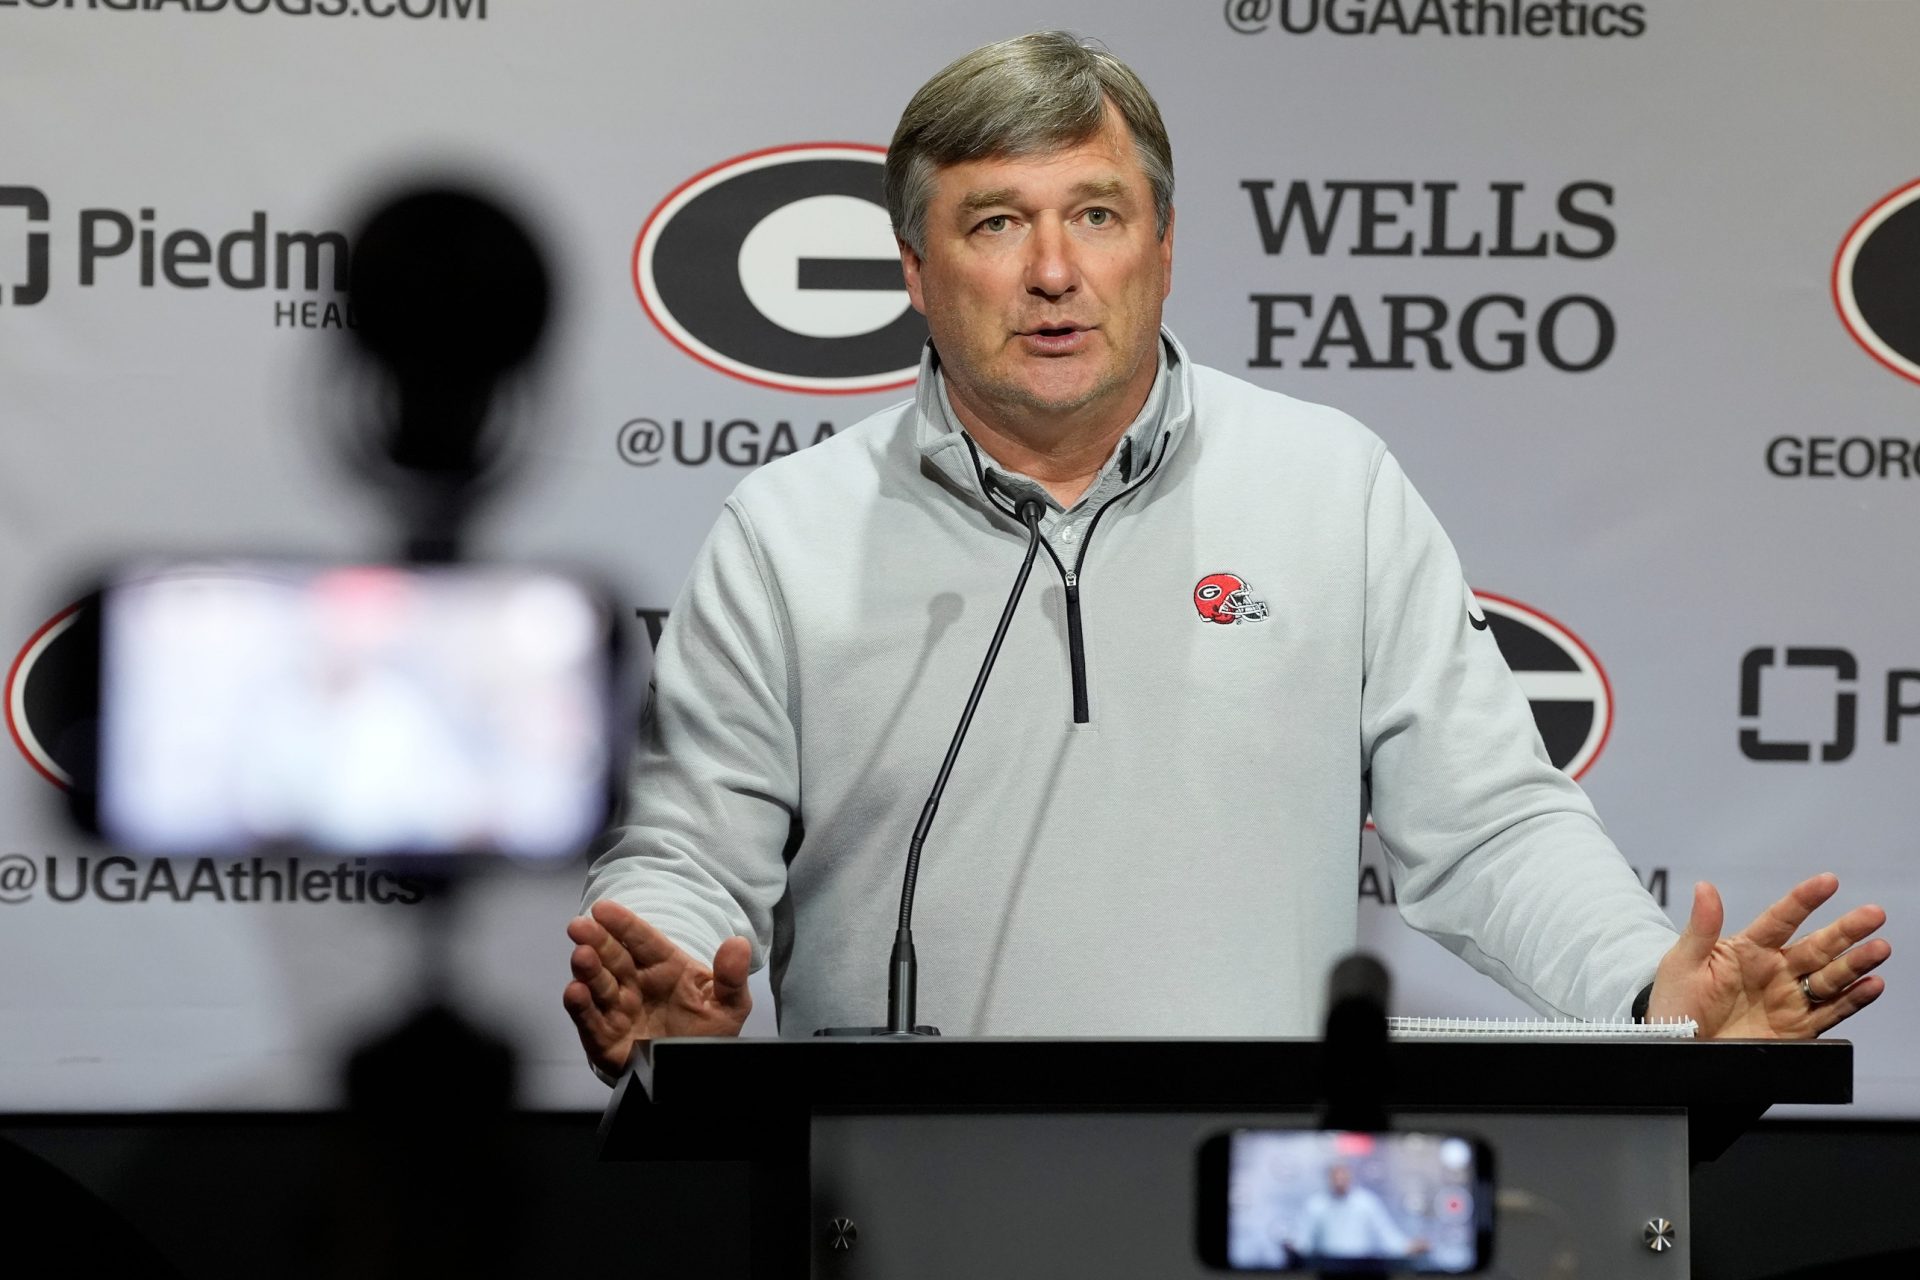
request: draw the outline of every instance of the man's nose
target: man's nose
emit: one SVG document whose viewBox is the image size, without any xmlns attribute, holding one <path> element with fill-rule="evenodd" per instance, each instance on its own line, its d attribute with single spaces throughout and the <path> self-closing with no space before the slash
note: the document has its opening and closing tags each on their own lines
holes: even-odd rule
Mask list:
<svg viewBox="0 0 1920 1280">
<path fill-rule="evenodd" d="M 1027 286 L 1029 293 L 1054 298 L 1070 293 L 1077 287 L 1077 268 L 1071 239 L 1063 222 L 1056 218 L 1042 218 L 1036 222 L 1028 239 Z"/>
</svg>

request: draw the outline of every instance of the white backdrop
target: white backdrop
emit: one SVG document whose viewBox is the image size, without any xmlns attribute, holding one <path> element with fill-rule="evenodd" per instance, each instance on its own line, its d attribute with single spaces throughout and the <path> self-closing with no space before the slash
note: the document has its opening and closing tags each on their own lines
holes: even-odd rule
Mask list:
<svg viewBox="0 0 1920 1280">
<path fill-rule="evenodd" d="M 245 547 L 342 555 L 383 553 L 388 530 L 329 459 L 325 434 L 343 415 L 334 243 L 364 194 L 396 179 L 479 173 L 514 198 L 545 232 L 565 291 L 530 474 L 485 530 L 488 552 L 580 563 L 617 584 L 634 610 L 665 610 L 723 495 L 754 465 L 888 404 L 904 294 L 883 288 L 792 290 L 766 273 L 801 256 L 886 258 L 887 235 L 860 186 L 912 89 L 967 47 L 1045 25 L 1081 27 L 1136 66 L 1160 99 L 1175 140 L 1179 217 L 1171 323 L 1201 361 L 1354 413 L 1386 437 L 1453 535 L 1560 762 L 1581 775 L 1620 845 L 1678 916 L 1694 879 L 1714 879 L 1741 923 L 1807 872 L 1839 871 L 1848 901 L 1880 901 L 1894 915 L 1889 997 L 1849 1029 L 1859 1044 L 1857 1113 L 1920 1116 L 1920 1060 L 1904 941 L 1920 911 L 1911 780 L 1920 755 L 1920 634 L 1910 602 L 1920 395 L 1920 205 L 1912 205 L 1920 7 L 1869 0 L 1475 0 L 1127 0 L 1098 8 L 1000 0 L 913 14 L 875 0 L 721 6 L 536 0 L 0 0 L 0 626 L 12 749 L 0 771 L 0 1110 L 308 1106 L 331 1101 L 333 1055 L 409 992 L 418 909 L 400 902 L 252 902 L 168 892 L 69 833 L 56 814 L 64 702 L 56 618 L 83 573 L 122 552 Z M 522 1041 L 533 1105 L 599 1106 L 559 1005 L 577 874 L 500 878 L 464 904 L 459 943 L 469 994 Z M 1363 930 L 1395 963 L 1405 1013 L 1517 1012 L 1506 995 L 1398 924 L 1370 842 L 1359 882 Z M 698 233 L 655 260 L 644 237 L 771 148 L 780 171 L 751 249 Z"/>
</svg>

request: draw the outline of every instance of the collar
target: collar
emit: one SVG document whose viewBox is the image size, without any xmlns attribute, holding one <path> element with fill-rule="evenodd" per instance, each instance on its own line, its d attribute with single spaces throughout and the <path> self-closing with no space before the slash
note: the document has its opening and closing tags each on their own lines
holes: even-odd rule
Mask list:
<svg viewBox="0 0 1920 1280">
<path fill-rule="evenodd" d="M 961 493 L 1005 516 L 1004 503 L 992 503 L 983 484 L 988 483 L 1015 497 L 1037 496 L 1056 514 L 1061 508 L 1036 480 L 1002 467 L 973 442 L 954 417 L 947 397 L 937 355 L 929 341 L 923 351 L 913 404 L 909 408 L 915 443 L 922 456 Z M 1182 346 L 1169 330 L 1162 326 L 1156 378 L 1143 409 L 1118 442 L 1102 470 L 1075 507 L 1102 502 L 1156 470 L 1184 436 L 1192 420 L 1192 365 Z"/>
</svg>

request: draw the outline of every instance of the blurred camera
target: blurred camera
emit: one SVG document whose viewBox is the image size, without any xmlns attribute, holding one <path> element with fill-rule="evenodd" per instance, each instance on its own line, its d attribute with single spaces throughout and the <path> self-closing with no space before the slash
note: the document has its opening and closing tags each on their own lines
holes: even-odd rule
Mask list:
<svg viewBox="0 0 1920 1280">
<path fill-rule="evenodd" d="M 505 855 L 530 862 L 570 857 L 592 840 L 611 814 L 625 725 L 616 725 L 619 633 L 609 598 L 570 575 L 520 566 L 309 563 L 252 559 L 209 560 L 123 566 L 106 577 L 98 593 L 99 705 L 95 787 L 74 789 L 77 817 L 113 843 L 134 854 L 231 854 L 279 848 L 410 859 Z"/>
</svg>

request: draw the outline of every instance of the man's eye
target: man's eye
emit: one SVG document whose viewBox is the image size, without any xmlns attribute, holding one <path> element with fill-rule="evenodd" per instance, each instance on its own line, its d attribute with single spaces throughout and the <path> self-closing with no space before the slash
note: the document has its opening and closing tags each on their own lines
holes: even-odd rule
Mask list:
<svg viewBox="0 0 1920 1280">
<path fill-rule="evenodd" d="M 1086 211 L 1085 218 L 1088 224 L 1096 227 L 1109 225 L 1113 220 L 1115 216 L 1112 211 L 1104 208 L 1093 208 Z"/>
<path fill-rule="evenodd" d="M 1000 233 L 1006 229 L 1009 221 L 1006 215 L 994 215 L 983 220 L 979 225 L 979 229 L 994 233 Z"/>
</svg>

